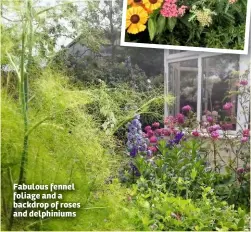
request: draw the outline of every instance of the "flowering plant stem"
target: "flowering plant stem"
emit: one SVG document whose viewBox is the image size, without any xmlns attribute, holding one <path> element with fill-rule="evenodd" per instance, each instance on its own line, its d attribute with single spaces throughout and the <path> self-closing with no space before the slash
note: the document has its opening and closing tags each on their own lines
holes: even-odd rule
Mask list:
<svg viewBox="0 0 251 232">
<path fill-rule="evenodd" d="M 20 70 L 20 74 L 18 73 L 16 74 L 20 77 L 19 82 L 19 97 L 22 108 L 24 130 L 23 145 L 23 151 L 22 151 L 20 167 L 18 184 L 26 183 L 26 169 L 28 161 L 28 146 L 29 135 L 28 130 L 29 130 L 28 107 L 28 75 L 29 69 L 31 65 L 32 51 L 33 30 L 32 19 L 32 4 L 31 0 L 27 0 L 24 4 L 25 4 L 25 12 L 23 20 L 22 33 L 21 48 L 22 46 L 21 55 Z M 11 230 L 13 223 L 13 219 L 14 207 L 12 207 L 8 228 L 8 230 Z M 28 44 L 28 53 L 26 56 L 26 44 Z M 26 58 L 27 60 L 27 66 L 25 70 L 25 68 Z"/>
</svg>

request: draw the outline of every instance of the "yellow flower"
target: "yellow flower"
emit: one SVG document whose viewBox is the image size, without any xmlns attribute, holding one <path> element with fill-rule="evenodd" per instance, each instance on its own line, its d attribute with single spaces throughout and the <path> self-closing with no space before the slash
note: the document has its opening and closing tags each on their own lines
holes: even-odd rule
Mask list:
<svg viewBox="0 0 251 232">
<path fill-rule="evenodd" d="M 132 7 L 128 9 L 127 8 L 126 20 L 126 24 L 127 32 L 131 34 L 136 34 L 145 30 L 147 26 L 143 25 L 147 22 L 148 18 L 148 15 L 146 11 L 143 7 L 139 6 L 137 7 Z"/>
<path fill-rule="evenodd" d="M 128 1 L 127 5 L 136 6 L 140 6 L 138 5 L 142 6 L 143 0 L 128 0 Z"/>
<path fill-rule="evenodd" d="M 159 8 L 160 8 L 163 2 L 163 0 L 143 0 L 143 3 L 146 8 L 151 11 L 155 10 Z"/>
</svg>

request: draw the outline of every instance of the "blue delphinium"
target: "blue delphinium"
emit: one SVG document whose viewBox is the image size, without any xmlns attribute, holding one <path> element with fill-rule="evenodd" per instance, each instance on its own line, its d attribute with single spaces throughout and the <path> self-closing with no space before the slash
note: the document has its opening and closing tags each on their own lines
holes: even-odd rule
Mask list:
<svg viewBox="0 0 251 232">
<path fill-rule="evenodd" d="M 131 157 L 135 157 L 138 153 L 139 152 L 146 152 L 147 150 L 147 142 L 145 138 L 143 137 L 142 126 L 142 125 L 139 120 L 140 119 L 140 115 L 136 115 L 132 121 L 127 125 L 128 130 L 127 137 L 127 141 L 126 145 Z"/>
<path fill-rule="evenodd" d="M 172 146 L 176 144 L 179 144 L 184 135 L 184 133 L 183 132 L 179 132 L 175 135 L 174 139 L 173 139 L 168 142 L 170 143 L 166 145 L 171 146 Z"/>
</svg>

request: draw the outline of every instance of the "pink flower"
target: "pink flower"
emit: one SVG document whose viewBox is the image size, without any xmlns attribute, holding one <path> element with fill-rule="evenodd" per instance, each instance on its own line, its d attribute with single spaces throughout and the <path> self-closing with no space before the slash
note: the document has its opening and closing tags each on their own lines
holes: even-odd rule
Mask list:
<svg viewBox="0 0 251 232">
<path fill-rule="evenodd" d="M 249 138 L 247 137 L 242 137 L 241 140 L 242 143 L 244 143 L 248 142 Z"/>
<path fill-rule="evenodd" d="M 153 151 L 151 152 L 156 152 L 157 150 L 158 149 L 154 146 L 150 146 L 149 148 L 148 146 L 148 150 Z"/>
<path fill-rule="evenodd" d="M 216 138 L 217 140 L 220 135 L 218 131 L 214 131 L 210 133 L 212 134 L 211 135 L 212 139 L 216 140 Z"/>
<path fill-rule="evenodd" d="M 191 106 L 187 105 L 183 107 L 182 106 L 182 111 L 187 112 L 191 111 L 192 107 L 191 109 Z"/>
<path fill-rule="evenodd" d="M 233 104 L 230 102 L 228 102 L 224 104 L 223 107 L 224 110 L 229 110 L 233 108 Z"/>
<path fill-rule="evenodd" d="M 177 113 L 176 119 L 179 124 L 183 124 L 185 120 L 185 119 L 184 115 L 179 113 L 178 115 Z"/>
<path fill-rule="evenodd" d="M 157 129 L 153 132 L 155 132 L 155 134 L 159 136 L 162 135 L 163 131 L 163 129 Z"/>
<path fill-rule="evenodd" d="M 164 136 L 170 136 L 172 132 L 170 129 L 163 129 L 162 132 Z"/>
<path fill-rule="evenodd" d="M 181 7 L 178 7 L 176 3 L 177 3 L 177 0 L 165 0 L 165 1 L 160 12 L 162 16 L 167 17 L 177 17 L 181 16 L 182 17 L 185 13 L 186 8 L 187 10 L 187 6 L 182 5 Z"/>
<path fill-rule="evenodd" d="M 214 122 L 213 121 L 213 117 L 209 116 L 207 116 L 207 121 L 210 123 Z"/>
<path fill-rule="evenodd" d="M 244 129 L 242 133 L 243 137 L 249 137 L 250 136 L 250 132 L 249 129 Z"/>
<path fill-rule="evenodd" d="M 244 86 L 248 85 L 248 81 L 244 79 L 240 81 L 239 84 L 243 86 Z"/>
<path fill-rule="evenodd" d="M 200 133 L 196 130 L 195 129 L 192 133 L 192 135 L 196 137 L 200 136 Z"/>
<path fill-rule="evenodd" d="M 149 126 L 147 126 L 143 129 L 147 132 L 150 130 L 151 130 L 151 126 L 147 125 Z"/>
<path fill-rule="evenodd" d="M 152 127 L 157 128 L 159 128 L 160 124 L 159 122 L 154 122 L 152 125 Z"/>
<path fill-rule="evenodd" d="M 147 137 L 149 138 L 153 136 L 154 134 L 155 133 L 151 130 L 148 130 L 147 133 Z"/>
<path fill-rule="evenodd" d="M 157 143 L 157 138 L 154 136 L 150 137 L 150 141 L 149 139 L 150 143 Z"/>
<path fill-rule="evenodd" d="M 169 116 L 165 118 L 164 123 L 166 125 L 172 124 L 171 125 L 175 123 L 176 123 L 176 121 L 175 117 L 171 116 Z"/>
<path fill-rule="evenodd" d="M 220 130 L 222 128 L 217 124 L 214 125 L 209 127 L 208 126 L 208 130 L 210 133 L 214 131 Z"/>
</svg>

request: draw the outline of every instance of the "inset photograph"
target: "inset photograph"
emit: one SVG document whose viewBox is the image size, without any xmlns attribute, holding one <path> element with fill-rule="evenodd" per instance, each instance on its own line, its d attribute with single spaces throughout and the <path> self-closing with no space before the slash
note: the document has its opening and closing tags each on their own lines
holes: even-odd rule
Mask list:
<svg viewBox="0 0 251 232">
<path fill-rule="evenodd" d="M 126 46 L 145 47 L 171 49 L 217 52 L 244 54 L 248 54 L 248 39 L 250 23 L 250 18 L 251 0 L 203 0 L 199 1 L 195 0 L 124 0 L 121 40 L 121 45 Z"/>
</svg>

